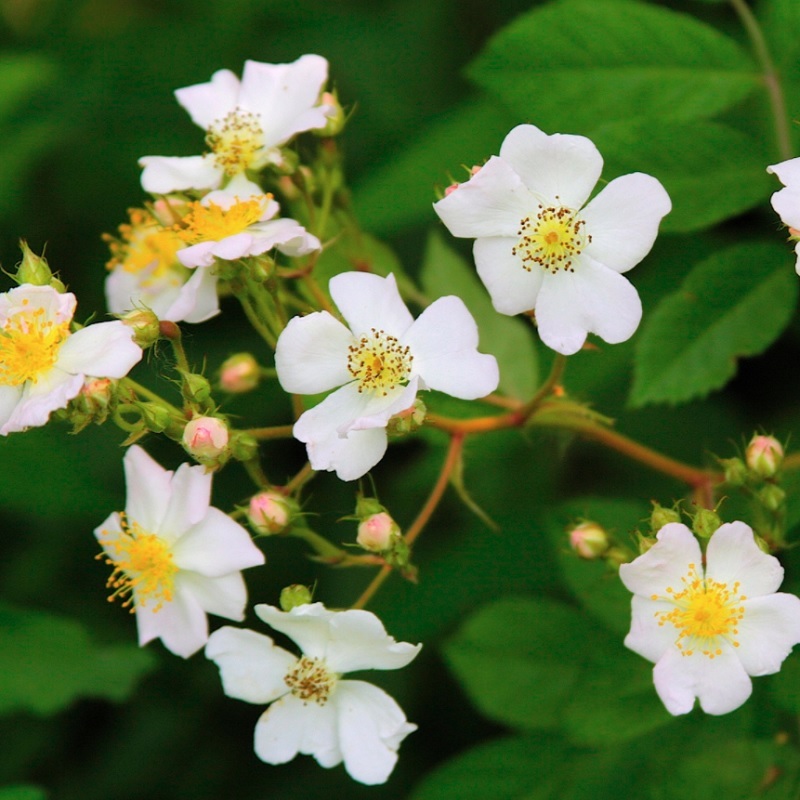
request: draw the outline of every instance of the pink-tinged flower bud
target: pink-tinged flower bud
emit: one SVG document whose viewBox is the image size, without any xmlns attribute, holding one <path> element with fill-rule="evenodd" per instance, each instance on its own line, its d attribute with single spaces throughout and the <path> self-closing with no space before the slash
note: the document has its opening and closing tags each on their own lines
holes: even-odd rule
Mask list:
<svg viewBox="0 0 800 800">
<path fill-rule="evenodd" d="M 338 99 L 336 92 L 326 92 L 321 95 L 321 103 L 329 108 L 327 116 L 327 122 L 324 127 L 312 130 L 316 135 L 324 137 L 332 137 L 337 135 L 344 129 L 347 119 L 347 117 Z"/>
<path fill-rule="evenodd" d="M 195 418 L 188 422 L 183 432 L 182 443 L 187 452 L 200 463 L 210 466 L 220 465 L 226 458 L 229 439 L 229 431 L 225 422 L 219 418 L 202 416 Z"/>
<path fill-rule="evenodd" d="M 610 544 L 607 532 L 597 523 L 588 521 L 579 524 L 569 531 L 569 543 L 574 552 L 583 559 L 592 560 L 602 557 L 608 551 Z"/>
<path fill-rule="evenodd" d="M 248 504 L 247 517 L 254 531 L 262 535 L 268 535 L 280 533 L 285 529 L 291 518 L 292 512 L 289 499 L 285 496 L 275 491 L 263 491 L 253 496 Z"/>
<path fill-rule="evenodd" d="M 445 188 L 444 193 L 445 196 L 449 196 L 451 194 L 459 188 L 460 184 L 456 182 L 452 184 Z"/>
<path fill-rule="evenodd" d="M 777 439 L 772 436 L 756 435 L 752 439 L 746 449 L 745 458 L 747 466 L 757 476 L 765 479 L 774 477 L 782 465 L 784 454 L 783 447 Z"/>
<path fill-rule="evenodd" d="M 256 388 L 259 382 L 260 374 L 260 368 L 255 358 L 249 353 L 238 353 L 225 360 L 220 368 L 220 385 L 223 390 L 230 393 L 242 393 L 250 391 Z"/>
<path fill-rule="evenodd" d="M 400 535 L 400 528 L 387 512 L 382 512 L 372 515 L 362 520 L 358 527 L 357 542 L 362 548 L 374 552 L 383 552 L 390 548 L 394 538 Z"/>
<path fill-rule="evenodd" d="M 477 175 L 479 171 L 483 168 L 479 165 L 474 165 L 470 170 L 470 175 L 473 176 Z"/>
<path fill-rule="evenodd" d="M 160 322 L 156 314 L 152 311 L 148 309 L 134 309 L 118 317 L 124 324 L 133 329 L 134 334 L 133 339 L 136 344 L 145 349 L 151 346 L 161 337 Z"/>
</svg>

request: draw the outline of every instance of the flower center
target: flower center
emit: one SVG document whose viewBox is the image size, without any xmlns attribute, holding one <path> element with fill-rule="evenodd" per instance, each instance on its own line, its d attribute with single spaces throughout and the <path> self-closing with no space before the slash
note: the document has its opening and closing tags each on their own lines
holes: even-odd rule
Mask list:
<svg viewBox="0 0 800 800">
<path fill-rule="evenodd" d="M 284 678 L 285 683 L 289 686 L 292 694 L 305 702 L 313 701 L 323 706 L 327 701 L 336 684 L 338 677 L 335 673 L 330 672 L 325 661 L 321 659 L 303 656 L 287 674 Z"/>
<path fill-rule="evenodd" d="M 35 383 L 40 375 L 52 369 L 57 360 L 60 347 L 69 335 L 69 325 L 67 321 L 59 323 L 46 318 L 46 309 L 40 307 L 33 310 L 25 309 L 14 314 L 5 321 L 0 332 L 0 385 L 17 386 L 30 380 Z M 26 305 L 30 302 L 25 299 L 22 305 Z"/>
<path fill-rule="evenodd" d="M 119 238 L 104 233 L 103 239 L 108 243 L 112 258 L 105 264 L 110 271 L 119 266 L 130 274 L 137 274 L 149 270 L 149 275 L 145 283 L 154 281 L 172 272 L 183 273 L 184 269 L 177 260 L 175 253 L 185 245 L 172 228 L 163 228 L 149 212 L 143 209 L 129 209 L 131 223 L 119 225 Z"/>
<path fill-rule="evenodd" d="M 584 232 L 585 222 L 578 217 L 577 211 L 561 206 L 545 207 L 540 204 L 535 216 L 527 216 L 520 221 L 520 227 L 518 231 L 519 241 L 512 249 L 512 254 L 520 257 L 524 269 L 530 272 L 536 265 L 554 274 L 559 270 L 574 272 L 573 261 L 591 241 L 591 236 Z"/>
<path fill-rule="evenodd" d="M 214 154 L 217 165 L 230 177 L 254 167 L 257 155 L 264 145 L 264 136 L 258 116 L 251 112 L 237 107 L 221 119 L 215 121 L 209 128 L 206 135 L 206 144 Z"/>
<path fill-rule="evenodd" d="M 245 201 L 238 201 L 228 208 L 224 208 L 212 202 L 206 205 L 196 202 L 190 203 L 188 213 L 178 225 L 174 228 L 181 240 L 189 245 L 204 241 L 219 241 L 242 232 L 261 219 L 264 209 L 264 199 L 252 199 Z M 264 198 L 268 200 L 270 196 L 265 194 Z"/>
<path fill-rule="evenodd" d="M 114 568 L 106 586 L 112 590 L 109 601 L 122 597 L 126 598 L 122 604 L 133 612 L 132 602 L 144 608 L 150 600 L 156 602 L 152 611 L 157 612 L 164 604 L 173 601 L 174 575 L 178 570 L 168 546 L 160 537 L 142 530 L 136 522 L 130 523 L 122 512 L 119 519 L 123 534 L 114 537 L 110 536 L 99 541 L 110 555 L 105 557 L 105 561 Z M 103 553 L 97 558 L 104 558 Z"/>
<path fill-rule="evenodd" d="M 745 608 L 740 604 L 748 598 L 739 594 L 739 581 L 735 582 L 732 586 L 699 576 L 695 564 L 689 564 L 687 575 L 681 578 L 682 586 L 677 592 L 673 587 L 666 587 L 666 597 L 652 596 L 653 600 L 666 600 L 676 607 L 667 612 L 656 612 L 660 627 L 670 622 L 678 631 L 677 647 L 684 656 L 691 656 L 697 651 L 712 659 L 723 652 L 719 646 L 721 639 L 731 642 L 735 648 L 740 644 L 733 638 L 739 634 L 738 625 L 744 616 Z"/>
<path fill-rule="evenodd" d="M 349 346 L 347 367 L 350 373 L 358 382 L 358 391 L 378 391 L 385 395 L 408 380 L 413 360 L 408 347 L 401 345 L 397 338 L 373 328 L 370 333 L 362 335 L 357 344 Z"/>
</svg>

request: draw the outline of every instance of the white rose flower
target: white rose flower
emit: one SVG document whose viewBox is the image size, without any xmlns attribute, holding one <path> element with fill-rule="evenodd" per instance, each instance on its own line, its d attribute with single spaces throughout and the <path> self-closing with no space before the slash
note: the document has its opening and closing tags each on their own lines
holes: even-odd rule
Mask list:
<svg viewBox="0 0 800 800">
<path fill-rule="evenodd" d="M 199 650 L 208 640 L 207 613 L 239 621 L 243 619 L 247 596 L 241 570 L 265 563 L 264 555 L 253 543 L 248 532 L 220 510 L 210 506 L 212 474 L 203 467 L 183 464 L 174 473 L 161 467 L 139 446 L 131 446 L 124 457 L 127 496 L 125 512 L 111 514 L 94 532 L 113 571 L 108 583 L 113 598 L 124 597 L 123 606 L 131 606 L 136 615 L 139 645 L 159 638 L 170 651 L 185 658 Z"/>
<path fill-rule="evenodd" d="M 771 195 L 771 205 L 783 223 L 789 227 L 793 238 L 800 237 L 800 156 L 768 167 L 767 172 L 775 174 L 785 187 Z M 795 245 L 796 261 L 796 271 L 800 276 L 800 241 Z"/>
<path fill-rule="evenodd" d="M 279 381 L 287 393 L 314 394 L 341 387 L 300 417 L 294 427 L 294 436 L 306 444 L 313 469 L 335 471 L 342 480 L 358 479 L 381 460 L 387 448 L 386 425 L 392 416 L 411 407 L 419 389 L 435 389 L 462 399 L 478 399 L 497 389 L 499 375 L 495 357 L 478 352 L 478 327 L 463 302 L 454 295 L 437 299 L 415 321 L 400 297 L 393 274 L 385 278 L 367 273 L 349 272 L 332 277 L 329 290 L 349 328 L 325 311 L 291 319 L 278 340 L 275 358 Z"/>
<path fill-rule="evenodd" d="M 375 615 L 363 610 L 329 611 L 320 603 L 297 606 L 287 613 L 267 605 L 255 606 L 258 616 L 276 630 L 292 638 L 303 652 L 300 657 L 274 645 L 272 638 L 251 630 L 223 627 L 210 636 L 205 653 L 219 667 L 225 695 L 259 705 L 272 703 L 259 719 L 255 731 L 255 751 L 259 758 L 269 764 L 283 764 L 300 754 L 313 755 L 321 766 L 329 768 L 344 762 L 345 770 L 356 780 L 367 785 L 385 783 L 394 767 L 400 742 L 417 727 L 409 722 L 396 702 L 382 690 L 364 681 L 342 679 L 343 673 L 372 669 L 399 669 L 412 661 L 422 646 L 395 642 Z"/>
<path fill-rule="evenodd" d="M 195 123 L 206 132 L 206 140 L 211 152 L 201 156 L 177 157 L 146 156 L 139 160 L 144 168 L 141 179 L 144 190 L 157 195 L 190 189 L 215 189 L 223 185 L 225 179 L 243 175 L 246 171 L 257 172 L 267 165 L 282 163 L 280 147 L 298 133 L 325 126 L 334 108 L 320 103 L 321 92 L 327 80 L 328 62 L 319 55 L 304 55 L 291 64 L 274 64 L 246 61 L 241 82 L 230 70 L 218 70 L 209 82 L 178 89 L 175 93 L 179 103 L 186 109 Z"/>
<path fill-rule="evenodd" d="M 752 530 L 741 521 L 721 525 L 708 542 L 705 563 L 697 540 L 685 524 L 669 523 L 657 533 L 657 544 L 631 563 L 620 566 L 620 579 L 633 594 L 631 630 L 625 640 L 627 647 L 655 664 L 653 674 L 656 691 L 669 712 L 675 715 L 689 713 L 697 697 L 704 712 L 717 715 L 733 711 L 746 701 L 753 690 L 750 677 L 778 673 L 783 661 L 800 640 L 800 599 L 790 594 L 776 592 L 783 580 L 783 569 L 775 557 L 765 554 L 755 543 Z"/>
<path fill-rule="evenodd" d="M 44 425 L 52 411 L 66 407 L 69 401 L 79 394 L 87 378 L 123 378 L 142 357 L 142 349 L 133 342 L 133 330 L 118 321 L 92 324 L 71 334 L 70 326 L 76 307 L 76 297 L 70 293 L 60 293 L 51 287 L 24 284 L 0 295 L 0 435 Z"/>
<path fill-rule="evenodd" d="M 534 309 L 541 338 L 547 346 L 567 356 L 578 351 L 591 331 L 610 343 L 619 343 L 631 337 L 640 322 L 642 310 L 636 289 L 621 275 L 639 263 L 652 248 L 661 218 L 672 209 L 670 200 L 662 185 L 653 177 L 636 172 L 611 181 L 595 198 L 586 203 L 601 173 L 603 161 L 593 142 L 582 136 L 556 134 L 548 136 L 533 125 L 518 125 L 504 140 L 499 157 L 493 157 L 465 183 L 452 190 L 433 207 L 453 235 L 475 239 L 474 255 L 478 273 L 499 312 L 512 315 Z"/>
</svg>

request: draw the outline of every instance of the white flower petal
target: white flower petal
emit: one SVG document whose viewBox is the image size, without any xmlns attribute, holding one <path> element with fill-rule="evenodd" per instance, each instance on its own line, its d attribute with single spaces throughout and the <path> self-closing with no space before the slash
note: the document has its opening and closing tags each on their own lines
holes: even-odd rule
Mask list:
<svg viewBox="0 0 800 800">
<path fill-rule="evenodd" d="M 244 612 L 247 601 L 247 588 L 241 573 L 237 571 L 229 574 L 211 578 L 193 572 L 181 571 L 181 583 L 185 588 L 197 601 L 205 613 L 214 615 L 241 622 L 244 618 Z"/>
<path fill-rule="evenodd" d="M 562 271 L 546 275 L 536 303 L 536 318 L 541 338 L 546 345 L 565 355 L 572 355 L 581 348 L 589 332 L 596 334 L 612 345 L 624 341 L 633 335 L 641 319 L 642 307 L 637 291 L 622 275 L 583 255 L 576 261 L 575 272 Z"/>
<path fill-rule="evenodd" d="M 139 159 L 139 165 L 143 168 L 141 183 L 144 190 L 152 194 L 163 194 L 190 189 L 213 189 L 220 185 L 224 173 L 212 156 L 201 156 L 179 157 L 147 156 Z"/>
<path fill-rule="evenodd" d="M 795 247 L 794 251 L 796 255 L 796 262 L 795 266 L 796 272 L 800 276 L 800 242 L 798 242 Z"/>
<path fill-rule="evenodd" d="M 690 564 L 694 564 L 699 571 L 702 563 L 702 556 L 698 542 L 689 529 L 681 523 L 668 523 L 657 534 L 657 543 L 646 552 L 631 563 L 620 565 L 620 578 L 627 589 L 635 594 L 649 597 L 653 595 L 664 596 L 666 587 L 676 587 L 681 585 L 681 579 L 686 576 Z"/>
<path fill-rule="evenodd" d="M 345 439 L 332 432 L 328 438 L 307 442 L 307 454 L 312 468 L 318 471 L 335 471 L 339 480 L 348 481 L 359 479 L 380 462 L 387 450 L 388 440 L 385 427 L 360 430 L 351 430 Z"/>
<path fill-rule="evenodd" d="M 771 205 L 780 218 L 783 223 L 795 229 L 800 229 L 800 182 L 795 185 L 786 187 L 772 194 L 771 199 Z"/>
<path fill-rule="evenodd" d="M 184 321 L 191 323 L 198 323 L 203 322 L 218 314 L 220 310 L 217 289 L 218 277 L 214 269 L 204 268 L 196 269 L 180 290 L 177 296 L 160 316 L 161 319 L 177 322 Z"/>
<path fill-rule="evenodd" d="M 206 506 L 204 518 L 190 527 L 172 546 L 172 553 L 176 566 L 183 570 L 190 570 L 209 577 L 217 577 L 246 568 L 265 563 L 265 557 L 253 542 L 248 531 L 217 508 Z M 184 465 L 176 473 L 173 484 L 177 483 Z"/>
<path fill-rule="evenodd" d="M 217 242 L 212 240 L 197 243 L 177 251 L 176 256 L 179 262 L 185 266 L 191 268 L 209 268 L 213 266 L 215 253 Z"/>
<path fill-rule="evenodd" d="M 96 377 L 123 378 L 142 357 L 142 350 L 133 340 L 133 329 L 118 320 L 90 325 L 74 333 L 68 337 L 59 350 L 56 366 L 72 374 L 82 374 Z"/>
<path fill-rule="evenodd" d="M 746 595 L 748 598 L 771 594 L 778 589 L 783 579 L 784 571 L 778 559 L 765 553 L 756 545 L 751 528 L 744 523 L 739 521 L 724 524 L 714 533 L 709 541 L 706 553 L 706 577 L 720 583 L 726 583 L 731 589 L 735 583 L 739 584 L 736 594 Z"/>
<path fill-rule="evenodd" d="M 249 229 L 254 239 L 249 255 L 258 255 L 274 248 L 291 257 L 297 257 L 321 249 L 320 241 L 295 220 L 288 218 L 281 218 L 257 223 Z"/>
<path fill-rule="evenodd" d="M 668 613 L 674 609 L 674 603 L 656 600 L 636 594 L 632 598 L 632 615 L 631 628 L 624 641 L 625 646 L 639 655 L 652 662 L 657 662 L 668 649 L 675 646 L 679 633 L 673 625 L 660 622 L 657 614 Z"/>
<path fill-rule="evenodd" d="M 291 638 L 300 648 L 304 655 L 314 658 L 325 658 L 329 642 L 332 636 L 332 624 L 338 612 L 329 610 L 320 602 L 293 607 L 288 613 L 268 604 L 259 604 L 255 606 L 255 612 L 261 619 L 273 628 Z"/>
<path fill-rule="evenodd" d="M 170 496 L 165 513 L 159 524 L 158 533 L 167 542 L 171 544 L 176 542 L 193 526 L 203 520 L 209 510 L 211 490 L 212 474 L 199 465 L 193 466 L 185 463 L 180 465 L 172 477 L 170 485 Z"/>
<path fill-rule="evenodd" d="M 37 427 L 46 424 L 52 411 L 66 407 L 69 401 L 78 395 L 84 383 L 84 376 L 80 375 L 72 376 L 58 369 L 53 369 L 47 373 L 39 375 L 36 383 L 27 382 L 23 387 L 22 393 L 9 418 L 0 429 L 0 435 L 21 431 L 31 427 Z"/>
<path fill-rule="evenodd" d="M 749 599 L 742 604 L 745 609 L 743 617 L 738 624 L 738 634 L 735 638 L 739 643 L 736 653 L 748 675 L 757 676 L 779 672 L 783 661 L 800 641 L 800 599 L 793 595 L 780 593 L 768 596 Z"/>
<path fill-rule="evenodd" d="M 312 313 L 304 317 L 293 317 L 279 337 L 275 355 L 275 362 L 279 380 L 283 389 L 289 393 L 314 394 L 326 391 L 351 381 L 352 377 L 347 368 L 348 348 L 355 343 L 352 333 L 341 323 L 326 311 Z"/>
<path fill-rule="evenodd" d="M 718 715 L 729 713 L 743 704 L 752 693 L 752 683 L 730 645 L 724 644 L 722 653 L 713 659 L 698 653 L 684 657 L 677 648 L 668 650 L 654 668 L 653 672 L 655 689 L 669 712 L 675 715 L 688 713 L 693 708 L 695 696 L 699 699 L 702 708 L 707 714 Z"/>
<path fill-rule="evenodd" d="M 577 210 L 584 204 L 601 175 L 603 160 L 595 145 L 587 138 L 582 136 L 559 134 L 548 135 L 533 125 L 518 125 L 507 135 L 500 149 L 500 157 L 509 163 L 530 190 L 538 196 L 545 206 L 555 205 Z"/>
<path fill-rule="evenodd" d="M 767 167 L 767 172 L 776 175 L 785 186 L 795 183 L 800 184 L 800 157 L 796 157 Z"/>
<path fill-rule="evenodd" d="M 492 237 L 513 237 L 515 244 L 518 239 L 521 220 L 535 212 L 539 201 L 524 184 L 522 179 L 506 161 L 494 156 L 471 179 L 434 204 L 434 209 L 453 236 L 467 238 Z"/>
<path fill-rule="evenodd" d="M 340 681 L 331 700 L 336 705 L 339 740 L 345 767 L 349 775 L 356 780 L 367 785 L 381 784 L 387 780 L 397 762 L 397 749 L 404 738 L 416 729 L 416 725 L 407 722 L 405 715 L 396 702 L 382 690 L 365 681 Z"/>
<path fill-rule="evenodd" d="M 4 321 L 9 317 L 20 312 L 30 313 L 40 309 L 44 311 L 43 319 L 56 323 L 69 322 L 73 318 L 77 302 L 74 293 L 60 293 L 50 286 L 37 286 L 25 284 L 14 288 L 0 295 L 0 321 Z"/>
<path fill-rule="evenodd" d="M 195 124 L 206 131 L 213 122 L 221 120 L 236 107 L 240 85 L 238 77 L 229 70 L 224 69 L 215 72 L 209 82 L 193 85 L 175 90 L 175 95 L 180 105 L 186 109 Z"/>
<path fill-rule="evenodd" d="M 0 385 L 0 435 L 6 435 L 5 425 L 11 417 L 16 407 L 23 395 L 23 386 L 12 386 Z"/>
<path fill-rule="evenodd" d="M 283 678 L 297 661 L 296 657 L 282 648 L 275 646 L 271 638 L 251 630 L 225 626 L 212 633 L 205 648 L 206 657 L 214 661 L 220 670 L 224 693 L 229 697 L 257 704 L 269 703 L 285 694 L 289 690 Z"/>
<path fill-rule="evenodd" d="M 380 330 L 399 338 L 412 325 L 413 319 L 399 293 L 394 276 L 390 274 L 386 278 L 368 273 L 354 272 L 346 272 L 334 276 L 329 283 L 330 294 L 350 328 L 357 338 L 373 329 Z"/>
<path fill-rule="evenodd" d="M 473 250 L 477 271 L 491 297 L 494 307 L 498 312 L 509 315 L 514 315 L 531 310 L 535 307 L 545 274 L 544 269 L 536 269 L 529 271 L 523 268 L 521 259 L 512 253 L 512 249 L 517 243 L 517 238 L 490 237 L 476 239 Z"/>
<path fill-rule="evenodd" d="M 127 491 L 126 514 L 131 523 L 135 522 L 146 532 L 155 533 L 158 529 L 166 513 L 172 491 L 171 486 L 172 472 L 164 469 L 137 444 L 129 447 L 123 459 Z"/>
<path fill-rule="evenodd" d="M 586 255 L 620 273 L 625 272 L 640 262 L 650 251 L 656 238 L 660 221 L 671 209 L 671 201 L 666 191 L 659 181 L 647 174 L 635 173 L 622 176 L 610 182 L 584 209 L 580 215 L 586 224 L 585 231 L 591 238 L 584 251 Z"/>
<path fill-rule="evenodd" d="M 158 610 L 152 600 L 143 605 L 134 591 L 135 607 L 139 637 L 139 644 L 143 645 L 155 638 L 160 638 L 167 649 L 184 658 L 188 658 L 204 646 L 208 638 L 208 628 L 206 615 L 196 598 L 180 584 L 181 573 L 176 575 L 172 601 L 164 603 Z"/>
<path fill-rule="evenodd" d="M 341 762 L 336 723 L 336 709 L 330 701 L 322 705 L 315 702 L 306 703 L 289 693 L 273 703 L 261 716 L 255 727 L 255 752 L 262 761 L 271 764 L 282 764 L 292 760 L 298 753 L 313 755 L 322 767 L 331 767 Z"/>
<path fill-rule="evenodd" d="M 448 296 L 436 300 L 417 318 L 401 340 L 402 344 L 408 345 L 414 358 L 413 369 L 423 380 L 428 388 L 445 392 L 452 396 L 464 399 L 474 399 L 485 396 L 496 389 L 499 381 L 499 370 L 495 356 L 478 353 L 478 327 L 460 297 Z"/>
<path fill-rule="evenodd" d="M 285 64 L 269 64 L 247 60 L 244 66 L 239 102 L 242 107 L 259 114 L 264 129 L 265 148 L 283 144 L 296 134 L 314 128 L 323 127 L 327 121 L 328 107 L 317 104 L 328 74 L 328 63 L 323 57 L 316 55 L 304 55 L 294 62 Z"/>
</svg>

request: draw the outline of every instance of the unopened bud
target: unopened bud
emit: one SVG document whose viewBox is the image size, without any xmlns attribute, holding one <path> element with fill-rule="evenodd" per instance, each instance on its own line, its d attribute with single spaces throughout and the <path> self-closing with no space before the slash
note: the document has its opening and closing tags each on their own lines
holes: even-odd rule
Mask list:
<svg viewBox="0 0 800 800">
<path fill-rule="evenodd" d="M 786 498 L 786 492 L 779 486 L 770 483 L 763 486 L 758 492 L 758 498 L 762 505 L 768 510 L 772 512 L 776 512 L 782 509 L 785 504 Z"/>
<path fill-rule="evenodd" d="M 202 416 L 194 418 L 188 422 L 183 432 L 182 441 L 185 450 L 197 461 L 208 466 L 218 466 L 226 460 L 228 455 L 229 431 L 227 424 L 221 418 Z"/>
<path fill-rule="evenodd" d="M 390 515 L 384 511 L 368 516 L 359 523 L 356 542 L 364 549 L 374 552 L 383 552 L 391 547 L 394 539 L 400 536 L 400 528 Z"/>
<path fill-rule="evenodd" d="M 456 182 L 452 184 L 445 188 L 444 192 L 444 196 L 447 197 L 459 188 L 460 184 Z"/>
<path fill-rule="evenodd" d="M 676 509 L 664 507 L 653 501 L 653 508 L 650 519 L 651 530 L 656 533 L 665 525 L 671 523 L 680 522 L 680 514 Z"/>
<path fill-rule="evenodd" d="M 220 385 L 223 390 L 230 393 L 242 393 L 250 391 L 257 387 L 260 375 L 260 368 L 254 356 L 249 353 L 238 353 L 225 360 L 220 369 Z"/>
<path fill-rule="evenodd" d="M 721 459 L 720 462 L 724 469 L 725 482 L 733 486 L 743 486 L 747 482 L 748 474 L 748 469 L 744 462 L 739 458 L 732 458 L 728 459 Z"/>
<path fill-rule="evenodd" d="M 119 319 L 126 325 L 133 329 L 133 341 L 142 348 L 145 349 L 153 345 L 161 337 L 160 328 L 160 322 L 155 313 L 148 309 L 135 309 L 119 316 Z"/>
<path fill-rule="evenodd" d="M 172 420 L 170 413 L 166 408 L 159 403 L 153 402 L 139 402 L 136 405 L 141 415 L 142 420 L 147 428 L 151 431 L 158 433 L 164 432 L 169 427 Z"/>
<path fill-rule="evenodd" d="M 245 462 L 249 461 L 257 456 L 259 448 L 259 443 L 252 435 L 242 431 L 234 431 L 231 437 L 230 444 L 230 452 L 232 457 L 237 460 Z"/>
<path fill-rule="evenodd" d="M 424 403 L 420 398 L 416 398 L 412 406 L 392 416 L 389 420 L 386 428 L 389 435 L 398 436 L 406 435 L 414 432 L 420 428 L 424 421 L 427 413 L 427 409 Z"/>
<path fill-rule="evenodd" d="M 746 450 L 745 457 L 747 467 L 759 477 L 767 479 L 775 476 L 782 465 L 784 454 L 783 447 L 777 439 L 771 436 L 757 435 L 752 438 Z"/>
<path fill-rule="evenodd" d="M 346 122 L 346 115 L 338 99 L 336 91 L 332 92 L 323 92 L 321 99 L 322 104 L 328 106 L 327 122 L 325 126 L 321 128 L 313 129 L 313 133 L 319 136 L 326 137 L 332 137 L 338 135 L 343 129 Z"/>
<path fill-rule="evenodd" d="M 575 553 L 583 559 L 594 560 L 604 555 L 609 549 L 610 541 L 606 530 L 595 522 L 588 521 L 579 524 L 571 529 L 568 534 L 570 546 Z"/>
<path fill-rule="evenodd" d="M 282 589 L 279 602 L 282 610 L 288 613 L 292 609 L 299 606 L 308 604 L 312 602 L 312 591 L 306 586 L 295 584 L 286 587 Z"/>
<path fill-rule="evenodd" d="M 285 529 L 291 518 L 292 512 L 289 499 L 285 496 L 275 491 L 262 491 L 253 496 L 248 504 L 247 517 L 254 531 L 262 535 L 269 535 L 281 533 Z"/>
<path fill-rule="evenodd" d="M 183 371 L 181 373 L 183 380 L 182 391 L 185 399 L 190 403 L 205 406 L 212 404 L 211 395 L 211 385 L 207 378 L 200 374 Z"/>
<path fill-rule="evenodd" d="M 699 509 L 695 515 L 693 521 L 692 530 L 700 537 L 706 539 L 710 538 L 717 529 L 721 526 L 722 522 L 719 516 L 715 511 L 708 509 Z"/>
<path fill-rule="evenodd" d="M 657 543 L 657 539 L 652 536 L 645 536 L 637 531 L 636 536 L 639 554 L 643 554 L 653 547 Z"/>
<path fill-rule="evenodd" d="M 360 521 L 372 516 L 386 511 L 386 508 L 375 498 L 365 496 L 361 494 L 357 494 L 356 500 L 355 517 Z"/>
<path fill-rule="evenodd" d="M 53 275 L 44 256 L 40 256 L 33 253 L 25 240 L 20 240 L 19 244 L 22 252 L 22 260 L 17 269 L 16 279 L 19 284 L 27 284 L 39 286 L 50 285 Z"/>
</svg>

